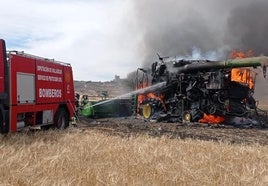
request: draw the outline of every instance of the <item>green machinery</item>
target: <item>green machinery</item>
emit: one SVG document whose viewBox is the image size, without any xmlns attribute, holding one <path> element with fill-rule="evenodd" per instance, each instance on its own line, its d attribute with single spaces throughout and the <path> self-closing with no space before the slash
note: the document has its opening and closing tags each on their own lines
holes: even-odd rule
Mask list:
<svg viewBox="0 0 268 186">
<path fill-rule="evenodd" d="M 99 118 L 108 117 L 120 117 L 131 116 L 132 114 L 132 106 L 131 99 L 121 99 L 123 98 L 117 99 L 106 99 L 98 101 L 91 101 L 89 100 L 87 95 L 83 95 L 81 100 L 79 104 L 78 114 L 85 117 Z"/>
</svg>

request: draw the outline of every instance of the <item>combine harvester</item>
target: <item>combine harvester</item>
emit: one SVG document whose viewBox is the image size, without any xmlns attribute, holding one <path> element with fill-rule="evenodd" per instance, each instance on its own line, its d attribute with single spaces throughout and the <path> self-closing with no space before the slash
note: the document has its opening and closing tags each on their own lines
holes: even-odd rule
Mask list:
<svg viewBox="0 0 268 186">
<path fill-rule="evenodd" d="M 90 102 L 82 107 L 81 111 L 82 115 L 92 117 L 98 116 L 105 117 L 109 117 L 120 116 L 121 110 L 129 110 L 124 116 L 136 115 L 151 121 L 163 121 L 193 123 L 227 124 L 244 125 L 264 125 L 258 116 L 263 114 L 261 110 L 257 108 L 257 103 L 253 97 L 256 74 L 252 68 L 262 67 L 264 77 L 266 77 L 266 68 L 268 65 L 268 57 L 263 56 L 261 57 L 254 57 L 239 59 L 231 59 L 224 61 L 194 60 L 185 60 L 173 58 L 163 58 L 159 57 L 159 61 L 152 64 L 151 69 L 145 70 L 141 68 L 137 69 L 136 86 L 136 90 L 127 94 L 111 100 L 95 102 Z M 124 107 L 122 107 L 122 100 L 123 100 Z M 127 96 L 127 99 L 121 99 Z"/>
<path fill-rule="evenodd" d="M 253 97 L 256 73 L 253 70 L 253 68 L 262 67 L 264 77 L 266 77 L 266 69 L 268 65 L 268 57 L 264 56 L 260 57 L 255 57 L 236 59 L 231 59 L 224 61 L 194 60 L 187 60 L 172 58 L 163 58 L 159 57 L 159 61 L 152 64 L 150 71 L 152 79 L 148 81 L 149 78 L 143 78 L 148 76 L 148 71 L 142 71 L 145 75 L 139 76 L 143 79 L 137 83 L 137 88 L 144 87 L 156 84 L 160 82 L 166 82 L 165 86 L 151 92 L 147 92 L 137 95 L 137 107 L 136 112 L 146 119 L 159 121 L 186 122 L 208 123 L 242 124 L 250 124 L 263 125 L 263 123 L 257 119 L 260 113 L 255 100 Z"/>
</svg>

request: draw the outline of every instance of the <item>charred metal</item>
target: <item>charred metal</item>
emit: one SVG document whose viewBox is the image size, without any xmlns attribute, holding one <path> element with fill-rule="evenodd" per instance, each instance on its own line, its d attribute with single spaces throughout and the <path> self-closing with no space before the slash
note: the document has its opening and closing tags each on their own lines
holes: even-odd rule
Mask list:
<svg viewBox="0 0 268 186">
<path fill-rule="evenodd" d="M 264 77 L 266 77 L 266 68 L 268 64 L 268 58 L 264 56 L 262 57 L 257 57 L 238 59 L 232 59 L 224 61 L 194 60 L 178 60 L 175 58 L 163 58 L 159 57 L 159 61 L 152 64 L 151 69 L 147 71 L 141 71 L 146 74 L 150 71 L 151 78 L 150 82 L 144 82 L 147 76 L 143 75 L 143 80 L 136 81 L 137 83 L 136 87 L 140 87 L 140 83 L 152 85 L 162 82 L 166 82 L 165 86 L 152 92 L 147 92 L 137 95 L 137 114 L 141 115 L 147 119 L 160 121 L 164 120 L 168 121 L 189 122 L 212 123 L 233 123 L 238 118 L 242 123 L 261 124 L 255 119 L 258 114 L 258 110 L 254 96 L 254 92 L 255 78 L 256 74 L 252 68 L 262 67 Z"/>
</svg>

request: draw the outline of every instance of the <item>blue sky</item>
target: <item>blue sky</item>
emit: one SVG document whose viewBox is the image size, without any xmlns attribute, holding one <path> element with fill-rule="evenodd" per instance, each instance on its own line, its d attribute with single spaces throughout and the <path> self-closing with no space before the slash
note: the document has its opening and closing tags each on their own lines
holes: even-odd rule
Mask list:
<svg viewBox="0 0 268 186">
<path fill-rule="evenodd" d="M 131 1 L 127 0 L 99 1 L 73 0 L 60 1 L 44 0 L 26 0 L 24 1 L 14 0 L 0 2 L 0 28 L 1 38 L 5 39 L 7 48 L 11 50 L 21 50 L 28 53 L 54 59 L 72 64 L 74 73 L 75 80 L 107 81 L 112 80 L 115 75 L 119 75 L 123 78 L 130 72 L 142 65 L 137 56 L 137 52 L 140 36 L 135 33 L 136 26 L 126 19 L 131 7 Z"/>
</svg>

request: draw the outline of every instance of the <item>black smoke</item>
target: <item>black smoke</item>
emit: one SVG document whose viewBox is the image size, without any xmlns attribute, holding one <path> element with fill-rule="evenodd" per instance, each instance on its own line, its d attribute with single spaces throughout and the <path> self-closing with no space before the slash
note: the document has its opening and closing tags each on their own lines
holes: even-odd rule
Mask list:
<svg viewBox="0 0 268 186">
<path fill-rule="evenodd" d="M 246 5 L 242 5 L 232 10 L 228 19 L 226 27 L 227 27 L 226 38 L 226 44 L 233 48 L 237 48 L 245 51 L 250 50 L 254 50 L 255 55 L 262 55 L 260 54 L 268 55 L 268 1 L 258 2 L 254 1 Z"/>
<path fill-rule="evenodd" d="M 150 65 L 156 57 L 156 52 L 164 56 L 174 56 L 191 57 L 196 50 L 203 56 L 208 58 L 212 56 L 215 59 L 227 58 L 230 51 L 234 49 L 243 50 L 253 50 L 256 55 L 264 54 L 268 56 L 268 1 L 262 0 L 224 0 L 170 0 L 137 0 L 133 2 L 134 4 L 134 17 L 139 27 L 139 31 L 142 35 L 142 41 L 140 44 L 140 51 L 144 57 L 144 64 Z"/>
</svg>

